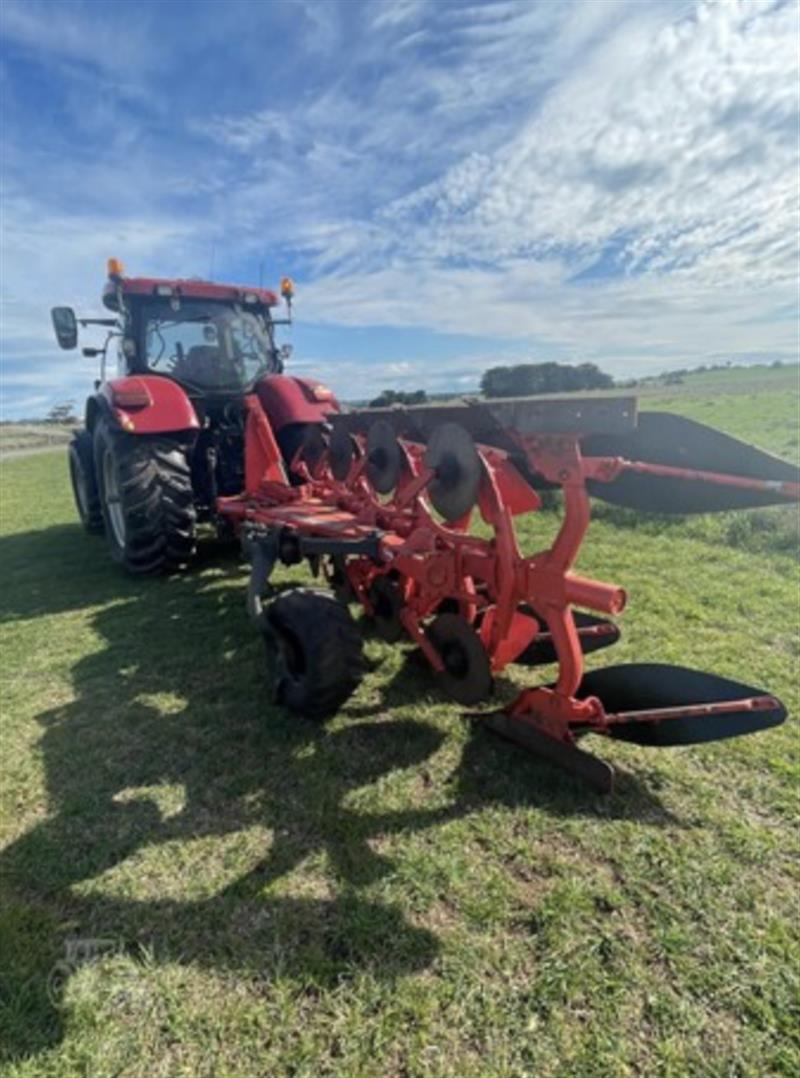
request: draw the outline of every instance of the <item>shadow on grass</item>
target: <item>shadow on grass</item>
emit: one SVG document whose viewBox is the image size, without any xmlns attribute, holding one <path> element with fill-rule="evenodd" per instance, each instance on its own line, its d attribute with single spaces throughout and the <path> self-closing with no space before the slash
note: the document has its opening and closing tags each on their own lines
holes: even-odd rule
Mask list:
<svg viewBox="0 0 800 1078">
<path fill-rule="evenodd" d="M 217 566 L 212 574 L 140 581 L 126 579 L 105 560 L 97 570 L 99 585 L 53 576 L 28 603 L 17 579 L 9 599 L 16 617 L 71 609 L 113 597 L 119 600 L 91 617 L 91 625 L 106 647 L 79 660 L 71 671 L 76 700 L 38 716 L 44 732 L 38 746 L 45 766 L 50 816 L 6 849 L 0 858 L 0 879 L 9 892 L 0 921 L 4 966 L 0 980 L 5 1054 L 17 1059 L 56 1044 L 63 1034 L 62 1014 L 47 982 L 69 938 L 152 943 L 157 961 L 194 963 L 260 978 L 291 975 L 300 987 L 333 984 L 366 968 L 383 980 L 428 965 L 439 949 L 432 933 L 409 925 L 400 909 L 363 898 L 357 891 L 393 868 L 367 844 L 372 835 L 426 826 L 429 818 L 415 811 L 367 818 L 345 807 L 345 795 L 394 769 L 417 765 L 438 749 L 443 735 L 424 723 L 396 721 L 353 725 L 331 731 L 286 716 L 270 706 L 261 644 L 244 614 L 243 588 L 228 586 L 240 570 Z M 210 864 L 209 879 L 191 881 L 191 868 L 169 861 L 185 840 L 238 834 L 254 827 L 270 829 L 273 837 L 260 856 L 256 837 L 230 865 Z M 325 855 L 334 896 L 283 897 L 269 888 L 308 856 Z M 167 883 L 173 873 L 197 900 L 136 897 L 135 856 L 145 848 L 162 859 L 155 873 Z M 113 869 L 133 873 L 119 892 L 93 892 L 90 881 Z M 180 789 L 182 805 L 172 813 L 163 811 L 151 789 L 167 785 Z M 73 539 L 72 528 L 58 528 L 50 539 L 65 544 Z M 39 572 L 59 563 L 52 547 Z"/>
<path fill-rule="evenodd" d="M 106 646 L 81 658 L 72 669 L 75 701 L 39 715 L 50 814 L 0 856 L 0 879 L 10 892 L 2 917 L 4 1051 L 12 1059 L 45 1050 L 63 1037 L 63 1015 L 49 980 L 68 939 L 121 941 L 127 949 L 151 944 L 155 961 L 189 963 L 260 979 L 290 975 L 302 992 L 337 983 L 366 969 L 383 981 L 428 966 L 440 949 L 436 935 L 409 923 L 401 909 L 365 897 L 359 890 L 393 871 L 393 864 L 369 846 L 375 836 L 423 829 L 495 802 L 537 804 L 549 812 L 621 815 L 663 822 L 667 815 L 636 781 L 628 779 L 611 810 L 583 788 L 476 729 L 452 780 L 452 802 L 443 808 L 364 815 L 347 807 L 347 794 L 396 769 L 417 766 L 438 750 L 444 735 L 426 722 L 370 718 L 346 708 L 349 725 L 328 730 L 284 715 L 270 705 L 261 643 L 246 618 L 237 560 L 210 555 L 212 571 L 167 579 L 125 579 L 108 561 L 102 543 L 90 543 L 72 526 L 20 537 L 0 553 L 17 559 L 24 575 L 11 577 L 5 600 L 12 617 L 32 617 L 117 600 L 91 616 L 91 627 Z M 186 840 L 242 834 L 252 828 L 269 828 L 273 839 L 259 857 L 252 835 L 220 862 L 201 860 L 200 879 L 180 856 Z M 325 856 L 332 894 L 283 897 L 278 883 L 307 857 Z M 382 710 L 392 712 L 417 694 L 436 692 L 429 675 L 411 659 L 383 690 Z M 192 900 L 148 896 L 146 881 L 139 887 L 136 858 L 146 847 L 160 881 L 176 876 Z M 161 806 L 154 787 L 180 790 L 178 806 Z M 100 893 L 91 882 L 114 869 L 124 875 Z"/>
<path fill-rule="evenodd" d="M 126 576 L 110 564 L 105 537 L 88 536 L 78 523 L 57 525 L 49 528 L 0 536 L 0 559 L 6 582 L 0 600 L 0 621 L 9 621 L 79 610 L 122 598 L 139 597 L 144 586 L 142 579 Z M 217 565 L 231 567 L 239 561 L 238 545 L 205 539 L 199 544 L 194 566 L 195 571 Z"/>
<path fill-rule="evenodd" d="M 451 778 L 454 799 L 453 812 L 460 815 L 486 804 L 534 805 L 554 815 L 595 817 L 607 819 L 629 819 L 661 826 L 681 826 L 681 822 L 667 810 L 652 787 L 651 776 L 645 782 L 633 773 L 617 769 L 613 797 L 594 794 L 582 780 L 506 741 L 481 726 L 480 718 L 461 719 L 470 725 L 470 735 L 456 771 Z M 393 677 L 382 684 L 378 701 L 366 706 L 347 704 L 344 709 L 349 717 L 362 719 L 388 713 L 407 705 L 409 700 L 436 696 L 436 678 L 419 649 L 407 648 L 403 662 Z M 503 675 L 496 679 L 494 705 L 499 708 L 516 698 L 520 689 L 511 676 Z M 600 738 L 591 738 L 592 743 L 580 746 L 591 753 L 601 745 Z"/>
</svg>

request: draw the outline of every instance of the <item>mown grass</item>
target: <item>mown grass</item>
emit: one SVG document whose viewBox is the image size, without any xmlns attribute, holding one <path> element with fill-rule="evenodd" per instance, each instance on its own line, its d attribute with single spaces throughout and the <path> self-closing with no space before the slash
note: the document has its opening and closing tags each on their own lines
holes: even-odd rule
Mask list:
<svg viewBox="0 0 800 1078">
<path fill-rule="evenodd" d="M 661 396 L 665 393 L 694 398 L 710 393 L 715 396 L 721 394 L 727 398 L 742 392 L 748 393 L 769 390 L 785 390 L 789 393 L 797 393 L 800 376 L 800 363 L 778 365 L 752 364 L 687 372 L 676 382 L 670 383 L 668 374 L 642 380 L 634 391 L 643 398 L 650 396 Z"/>
<path fill-rule="evenodd" d="M 233 555 L 206 545 L 198 572 L 167 580 L 128 580 L 107 562 L 102 541 L 83 537 L 74 520 L 61 453 L 2 465 L 3 747 L 0 974 L 5 1074 L 519 1075 L 790 1075 L 800 1069 L 797 821 L 798 569 L 782 542 L 723 546 L 701 525 L 637 526 L 600 514 L 580 569 L 627 585 L 631 596 L 621 644 L 592 663 L 649 659 L 697 666 L 766 687 L 783 697 L 793 718 L 781 728 L 738 741 L 660 752 L 617 743 L 595 745 L 621 772 L 617 793 L 608 800 L 463 721 L 408 651 L 368 639 L 369 677 L 341 714 L 324 729 L 288 718 L 270 704 L 261 648 L 243 612 L 244 569 Z M 715 424 L 779 450 L 773 403 L 757 399 L 747 406 L 719 398 Z M 72 938 L 109 940 L 109 952 L 74 966 L 61 991 L 48 992 L 49 973 Z M 525 526 L 529 548 L 554 521 L 546 514 Z M 515 680 L 533 683 L 535 672 L 514 669 Z"/>
<path fill-rule="evenodd" d="M 672 388 L 646 392 L 640 396 L 640 410 L 672 411 L 727 432 L 796 464 L 800 464 L 800 367 L 790 368 L 743 368 L 725 372 L 709 372 L 688 376 L 676 393 Z M 755 555 L 774 552 L 796 558 L 800 556 L 800 518 L 795 507 L 783 507 L 739 513 L 724 513 L 682 518 L 630 512 L 606 505 L 598 505 L 594 517 L 614 524 L 667 539 L 697 538 L 709 544 L 746 550 Z"/>
</svg>

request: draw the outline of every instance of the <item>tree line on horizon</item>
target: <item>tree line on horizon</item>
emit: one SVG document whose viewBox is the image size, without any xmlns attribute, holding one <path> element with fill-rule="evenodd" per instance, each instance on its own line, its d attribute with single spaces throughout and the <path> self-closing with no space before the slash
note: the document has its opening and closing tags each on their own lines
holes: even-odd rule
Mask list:
<svg viewBox="0 0 800 1078">
<path fill-rule="evenodd" d="M 614 388 L 614 380 L 594 363 L 566 364 L 552 362 L 544 362 L 492 367 L 485 371 L 480 382 L 481 391 L 485 397 L 509 397 Z"/>
<path fill-rule="evenodd" d="M 480 381 L 480 392 L 485 397 L 496 398 L 609 389 L 628 389 L 655 383 L 670 385 L 680 384 L 690 375 L 729 370 L 735 367 L 756 366 L 760 364 L 735 364 L 729 360 L 721 363 L 662 372 L 658 374 L 616 381 L 593 363 L 570 364 L 553 362 L 529 363 L 491 367 L 484 372 Z M 429 394 L 423 389 L 408 391 L 388 389 L 367 403 L 369 407 L 389 407 L 393 405 L 415 405 L 438 399 L 451 399 L 456 393 L 443 393 Z M 774 370 L 787 365 L 780 358 L 763 363 Z"/>
<path fill-rule="evenodd" d="M 565 364 L 550 361 L 493 367 L 486 370 L 480 380 L 480 392 L 487 397 L 509 397 L 613 388 L 614 380 L 593 363 Z M 416 405 L 426 402 L 430 398 L 425 390 L 407 391 L 388 389 L 368 402 L 368 407 L 390 407 L 394 405 Z"/>
</svg>

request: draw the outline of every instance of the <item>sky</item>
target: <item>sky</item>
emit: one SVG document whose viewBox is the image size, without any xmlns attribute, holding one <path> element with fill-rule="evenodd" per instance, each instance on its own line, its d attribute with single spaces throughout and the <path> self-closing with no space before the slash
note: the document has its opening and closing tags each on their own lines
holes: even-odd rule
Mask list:
<svg viewBox="0 0 800 1078">
<path fill-rule="evenodd" d="M 687 0 L 491 0 L 171 0 L 167 2 L 4 0 L 0 4 L 0 85 L 2 121 L 0 263 L 2 408 L 4 418 L 43 415 L 55 402 L 85 398 L 97 361 L 57 349 L 49 323 L 49 307 L 67 303 L 85 315 L 98 314 L 107 257 L 119 257 L 133 276 L 193 276 L 276 286 L 283 273 L 296 281 L 291 370 L 320 377 L 345 399 L 365 398 L 387 388 L 469 392 L 488 366 L 521 361 L 594 362 L 620 379 L 709 363 L 798 358 L 798 147 L 800 8 L 796 0 L 698 3 Z M 100 343 L 90 330 L 81 343 Z"/>
</svg>

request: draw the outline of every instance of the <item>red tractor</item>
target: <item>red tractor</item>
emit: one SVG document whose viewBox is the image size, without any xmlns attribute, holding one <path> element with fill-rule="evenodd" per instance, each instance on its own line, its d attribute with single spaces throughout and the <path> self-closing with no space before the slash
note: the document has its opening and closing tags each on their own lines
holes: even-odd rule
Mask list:
<svg viewBox="0 0 800 1078">
<path fill-rule="evenodd" d="M 285 277 L 280 286 L 290 317 L 275 320 L 271 313 L 280 302 L 274 291 L 195 280 L 125 277 L 121 263 L 111 258 L 102 300 L 113 318 L 77 318 L 71 307 L 54 307 L 51 317 L 60 347 L 76 348 L 79 324 L 104 326 L 108 331 L 103 348 L 83 348 L 84 356 L 101 356 L 101 373 L 85 409 L 85 428 L 75 436 L 69 448 L 70 473 L 77 508 L 84 527 L 90 533 L 105 532 L 113 559 L 133 573 L 152 573 L 184 568 L 195 553 L 197 524 L 208 521 L 222 537 L 230 534 L 230 522 L 217 512 L 217 498 L 238 494 L 245 488 L 244 433 L 247 394 L 255 394 L 268 418 L 285 462 L 291 461 L 305 440 L 317 438 L 327 415 L 340 409 L 332 392 L 315 380 L 283 375 L 283 362 L 291 349 L 276 345 L 275 326 L 291 322 L 292 281 Z M 117 352 L 117 375 L 105 377 L 109 346 Z"/>
</svg>

